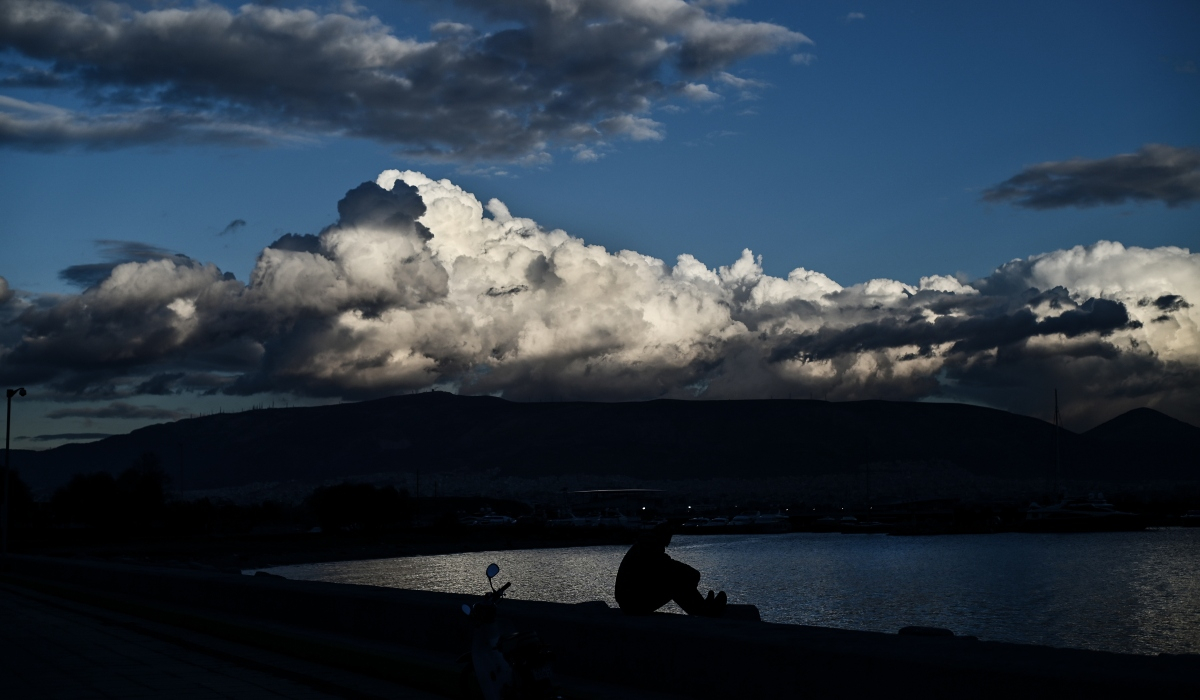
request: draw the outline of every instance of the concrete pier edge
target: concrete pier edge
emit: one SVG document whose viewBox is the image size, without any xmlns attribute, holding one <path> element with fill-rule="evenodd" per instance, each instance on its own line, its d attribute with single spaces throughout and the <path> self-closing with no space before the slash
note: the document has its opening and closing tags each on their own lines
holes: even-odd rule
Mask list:
<svg viewBox="0 0 1200 700">
<path fill-rule="evenodd" d="M 15 646 L 35 641 L 33 655 L 17 654 L 19 658 L 0 659 L 6 681 L 0 687 L 14 698 L 79 696 L 130 697 L 207 697 L 216 686 L 223 692 L 258 693 L 264 696 L 336 697 L 351 700 L 433 700 L 443 696 L 399 683 L 174 625 L 0 582 L 0 598 L 7 612 L 16 612 L 18 620 L 7 620 L 0 634 L 11 656 Z M 98 636 L 104 643 L 102 647 L 89 648 L 81 636 L 94 642 Z M 44 628 L 30 629 L 33 620 L 56 623 Z M 112 664 L 98 668 L 106 659 Z"/>
<path fill-rule="evenodd" d="M 38 593 L 116 612 L 288 655 L 400 683 L 452 698 L 459 692 L 458 669 L 452 658 L 442 658 L 399 647 L 378 648 L 353 639 L 341 639 L 296 628 L 290 628 L 208 612 L 200 613 L 175 606 L 151 603 L 112 593 L 101 593 L 77 586 L 59 584 L 7 573 L 0 575 L 0 582 Z"/>
<path fill-rule="evenodd" d="M 961 637 L 911 636 L 731 620 L 711 620 L 669 615 L 629 618 L 601 604 L 573 605 L 510 600 L 501 613 L 519 629 L 535 630 L 556 652 L 556 673 L 575 688 L 572 697 L 661 697 L 665 694 L 701 698 L 789 696 L 840 697 L 882 693 L 945 697 L 963 695 L 1075 696 L 1087 692 L 1166 692 L 1200 695 L 1200 655 L 1145 656 L 979 641 Z M 460 694 L 458 655 L 467 649 L 467 630 L 459 606 L 476 598 L 469 596 L 42 557 L 8 555 L 0 579 L 12 585 L 169 624 L 394 681 L 450 697 Z"/>
</svg>

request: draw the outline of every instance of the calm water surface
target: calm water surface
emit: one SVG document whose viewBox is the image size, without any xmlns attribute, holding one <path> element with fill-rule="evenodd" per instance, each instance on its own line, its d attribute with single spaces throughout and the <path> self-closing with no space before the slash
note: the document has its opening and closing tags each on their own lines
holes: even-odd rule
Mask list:
<svg viewBox="0 0 1200 700">
<path fill-rule="evenodd" d="M 827 534 L 676 536 L 667 553 L 702 571 L 701 589 L 727 590 L 731 602 L 756 604 L 765 621 L 891 632 L 907 625 L 937 626 L 984 639 L 1136 653 L 1200 653 L 1200 529 L 1169 528 L 1131 533 L 903 537 Z M 512 581 L 511 597 L 568 603 L 603 600 L 615 606 L 611 588 L 626 546 L 592 547 L 472 553 L 276 567 L 267 570 L 290 578 L 473 594 L 487 590 L 483 569 L 493 561 L 502 566 L 501 581 Z"/>
</svg>

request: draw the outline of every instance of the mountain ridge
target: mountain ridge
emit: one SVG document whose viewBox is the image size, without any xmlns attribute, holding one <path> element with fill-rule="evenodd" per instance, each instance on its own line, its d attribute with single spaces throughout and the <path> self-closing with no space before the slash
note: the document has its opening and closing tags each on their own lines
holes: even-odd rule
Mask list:
<svg viewBox="0 0 1200 700">
<path fill-rule="evenodd" d="M 1129 441 L 1153 439 L 1160 440 L 1193 440 L 1200 439 L 1200 428 L 1189 423 L 1174 418 L 1152 408 L 1143 407 L 1131 410 L 1092 428 L 1082 434 L 1110 441 Z"/>
<path fill-rule="evenodd" d="M 433 392 L 326 406 L 259 409 L 191 418 L 154 425 L 93 442 L 64 445 L 51 450 L 14 452 L 14 467 L 35 489 L 52 490 L 78 472 L 121 471 L 146 451 L 155 452 L 181 488 L 202 489 L 291 480 L 316 482 L 362 474 L 391 472 L 450 473 L 486 472 L 501 476 L 526 477 L 591 474 L 657 479 L 762 478 L 856 472 L 862 465 L 905 461 L 945 463 L 987 477 L 1030 480 L 1047 477 L 1054 470 L 1055 428 L 1043 420 L 967 404 L 871 401 L 770 400 L 522 403 L 495 397 L 473 397 Z M 1064 477 L 1112 481 L 1193 480 L 1200 476 L 1194 455 L 1200 454 L 1200 429 L 1150 409 L 1137 409 L 1080 435 L 1060 428 L 1058 443 Z"/>
</svg>

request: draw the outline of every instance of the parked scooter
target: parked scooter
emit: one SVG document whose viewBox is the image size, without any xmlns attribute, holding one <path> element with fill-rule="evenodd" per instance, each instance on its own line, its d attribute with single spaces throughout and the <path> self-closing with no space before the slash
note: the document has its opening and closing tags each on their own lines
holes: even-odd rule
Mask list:
<svg viewBox="0 0 1200 700">
<path fill-rule="evenodd" d="M 463 604 L 462 609 L 469 618 L 473 628 L 471 651 L 461 659 L 469 663 L 464 676 L 469 679 L 473 675 L 483 700 L 561 700 L 554 690 L 552 679 L 552 651 L 540 641 L 536 632 L 518 632 L 508 629 L 497 620 L 497 604 L 512 583 L 508 582 L 497 589 L 492 582 L 501 569 L 494 563 L 488 566 L 486 573 L 491 591 L 473 605 Z"/>
</svg>

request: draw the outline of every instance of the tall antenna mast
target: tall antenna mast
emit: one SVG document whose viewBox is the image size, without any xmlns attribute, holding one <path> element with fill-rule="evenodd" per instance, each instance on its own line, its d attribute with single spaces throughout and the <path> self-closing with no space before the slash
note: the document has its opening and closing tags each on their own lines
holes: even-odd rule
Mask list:
<svg viewBox="0 0 1200 700">
<path fill-rule="evenodd" d="M 1060 421 L 1057 388 L 1054 391 L 1054 413 L 1055 435 L 1055 476 L 1056 488 L 1061 488 L 1062 479 L 1061 476 L 1060 450 Z"/>
</svg>

